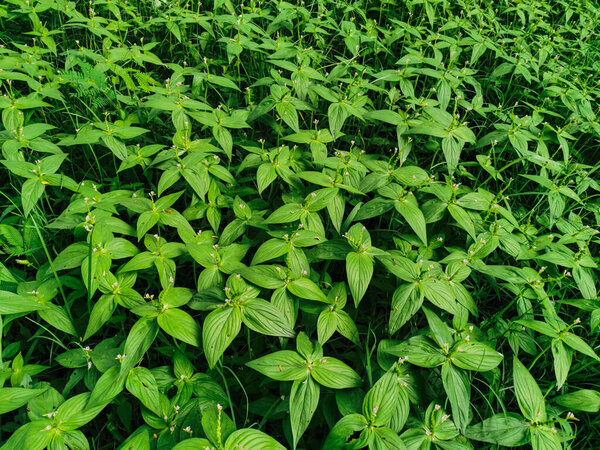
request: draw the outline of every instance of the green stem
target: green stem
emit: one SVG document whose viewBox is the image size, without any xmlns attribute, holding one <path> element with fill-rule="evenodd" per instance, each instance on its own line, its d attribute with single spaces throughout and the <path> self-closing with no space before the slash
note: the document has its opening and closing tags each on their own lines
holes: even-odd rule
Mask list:
<svg viewBox="0 0 600 450">
<path fill-rule="evenodd" d="M 76 330 L 75 323 L 73 319 L 67 299 L 62 284 L 55 268 L 44 239 L 38 225 L 33 216 L 31 216 L 32 221 L 34 225 L 48 261 L 51 269 L 56 280 L 63 300 L 65 309 L 68 316 L 74 329 Z"/>
</svg>

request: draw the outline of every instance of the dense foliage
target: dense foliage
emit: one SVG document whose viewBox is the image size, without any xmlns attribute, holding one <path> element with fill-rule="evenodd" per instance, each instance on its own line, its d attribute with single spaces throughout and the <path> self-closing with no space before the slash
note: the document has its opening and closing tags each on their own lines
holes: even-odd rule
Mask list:
<svg viewBox="0 0 600 450">
<path fill-rule="evenodd" d="M 289 448 L 452 449 L 526 447 L 542 450 L 597 447 L 600 437 L 599 323 L 600 121 L 600 6 L 594 1 L 521 0 L 281 1 L 88 0 L 3 0 L 0 4 L 1 209 L 0 214 L 0 438 L 2 449 L 272 449 Z"/>
</svg>

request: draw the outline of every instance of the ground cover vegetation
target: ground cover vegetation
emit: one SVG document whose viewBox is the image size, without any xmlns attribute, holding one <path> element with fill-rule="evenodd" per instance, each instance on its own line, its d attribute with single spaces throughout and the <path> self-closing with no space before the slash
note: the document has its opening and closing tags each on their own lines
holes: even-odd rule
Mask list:
<svg viewBox="0 0 600 450">
<path fill-rule="evenodd" d="M 398 449 L 597 448 L 600 410 L 598 262 L 599 184 L 600 9 L 597 2 L 544 0 L 269 1 L 97 0 L 5 0 L 0 3 L 0 145 L 0 438 L 2 449 Z"/>
</svg>

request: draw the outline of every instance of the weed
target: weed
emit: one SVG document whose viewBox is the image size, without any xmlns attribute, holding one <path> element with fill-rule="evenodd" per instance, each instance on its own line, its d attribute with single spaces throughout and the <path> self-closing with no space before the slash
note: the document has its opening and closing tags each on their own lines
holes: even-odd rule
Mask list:
<svg viewBox="0 0 600 450">
<path fill-rule="evenodd" d="M 2 449 L 278 449 L 283 448 L 458 449 L 530 446 L 536 450 L 597 447 L 600 400 L 598 342 L 600 304 L 598 295 L 599 191 L 600 6 L 596 1 L 525 0 L 521 1 L 429 0 L 335 2 L 330 0 L 193 2 L 180 0 L 5 0 L 0 6 L 1 211 L 0 220 L 0 402 Z"/>
</svg>

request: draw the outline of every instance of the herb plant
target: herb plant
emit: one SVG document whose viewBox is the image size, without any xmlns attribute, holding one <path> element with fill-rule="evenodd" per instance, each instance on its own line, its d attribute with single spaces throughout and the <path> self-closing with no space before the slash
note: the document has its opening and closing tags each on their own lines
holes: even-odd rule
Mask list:
<svg viewBox="0 0 600 450">
<path fill-rule="evenodd" d="M 600 6 L 597 1 L 531 0 L 282 1 L 94 0 L 5 0 L 0 3 L 0 203 L 0 449 L 362 449 L 455 449 L 523 447 L 544 450 L 597 447 L 600 440 L 599 299 L 600 147 Z"/>
</svg>

